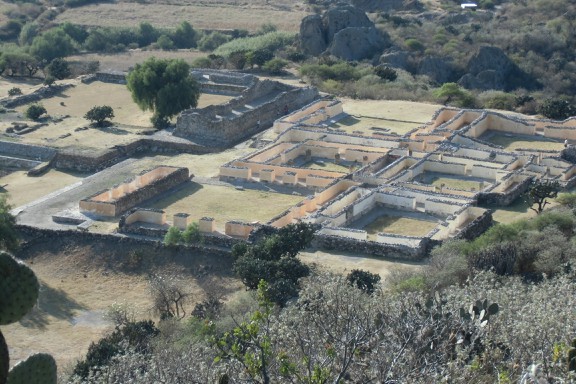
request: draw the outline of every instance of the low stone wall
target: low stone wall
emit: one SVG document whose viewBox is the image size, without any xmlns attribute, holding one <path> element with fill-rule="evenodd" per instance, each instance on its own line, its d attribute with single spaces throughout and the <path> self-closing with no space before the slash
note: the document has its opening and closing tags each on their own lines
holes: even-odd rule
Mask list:
<svg viewBox="0 0 576 384">
<path fill-rule="evenodd" d="M 515 200 L 528 191 L 532 182 L 533 178 L 528 177 L 509 191 L 504 193 L 490 192 L 482 192 L 478 193 L 477 198 L 477 204 L 482 205 L 510 206 Z"/>
<path fill-rule="evenodd" d="M 17 142 L 0 141 L 0 154 L 29 159 L 41 161 L 48 161 L 54 157 L 58 153 L 55 149 L 39 146 L 27 144 L 15 143 Z"/>
<path fill-rule="evenodd" d="M 178 118 L 174 135 L 180 137 L 186 138 L 199 143 L 211 146 L 227 147 L 255 134 L 271 126 L 280 115 L 303 107 L 319 97 L 318 91 L 312 87 L 302 88 L 292 87 L 268 80 L 256 81 L 252 87 L 244 91 L 240 97 L 231 100 L 224 105 L 212 106 L 201 109 L 192 109 L 182 112 Z M 245 105 L 254 102 L 260 104 L 253 109 L 246 109 Z M 267 94 L 272 99 L 265 101 Z M 237 110 L 245 110 L 239 114 Z"/>
<path fill-rule="evenodd" d="M 69 88 L 74 87 L 74 84 L 59 84 L 61 85 L 44 86 L 29 94 L 23 95 L 8 99 L 2 101 L 3 106 L 7 108 L 13 108 L 27 104 L 39 101 L 43 99 L 48 98 L 60 93 Z"/>
<path fill-rule="evenodd" d="M 152 170 L 143 172 L 133 180 L 122 184 L 107 191 L 102 191 L 80 201 L 80 212 L 88 212 L 103 216 L 117 216 L 142 202 L 158 195 L 190 179 L 188 168 L 182 168 L 159 166 Z"/>
<path fill-rule="evenodd" d="M 486 230 L 492 226 L 494 222 L 493 219 L 491 210 L 486 210 L 483 214 L 472 221 L 459 231 L 459 233 L 454 237 L 458 239 L 472 240 L 484 233 Z"/>
<path fill-rule="evenodd" d="M 0 168 L 12 168 L 29 170 L 41 164 L 41 162 L 37 161 L 19 158 L 10 157 L 6 156 L 0 156 Z"/>
<path fill-rule="evenodd" d="M 217 148 L 209 148 L 192 143 L 187 143 L 157 140 L 152 138 L 143 138 L 129 144 L 98 152 L 84 152 L 71 149 L 65 149 L 58 152 L 53 164 L 55 168 L 63 170 L 71 170 L 83 172 L 94 172 L 99 171 L 117 163 L 126 158 L 148 152 L 155 153 L 179 153 L 202 154 L 209 153 L 219 149 Z"/>
<path fill-rule="evenodd" d="M 317 234 L 314 241 L 315 245 L 327 250 L 349 251 L 361 254 L 366 254 L 384 257 L 392 259 L 409 260 L 415 261 L 423 259 L 426 255 L 428 248 L 428 244 L 429 239 L 423 239 L 420 248 L 414 248 L 405 246 L 385 244 L 369 241 L 358 240 L 336 236 Z"/>
<path fill-rule="evenodd" d="M 127 83 L 126 79 L 127 73 L 118 71 L 106 71 L 104 72 L 97 72 L 95 75 L 95 80 L 107 83 L 121 84 L 125 84 Z"/>
<path fill-rule="evenodd" d="M 119 234 L 103 234 L 73 230 L 56 230 L 42 229 L 34 227 L 21 225 L 16 225 L 16 229 L 21 237 L 25 239 L 26 243 L 41 242 L 47 242 L 56 237 L 60 239 L 68 238 L 75 241 L 92 242 L 104 242 L 111 246 L 123 244 L 138 246 L 145 245 L 159 248 L 164 246 L 161 240 L 156 238 L 134 237 L 126 236 Z M 203 244 L 195 244 L 187 245 L 181 244 L 174 246 L 170 246 L 171 248 L 185 252 L 195 251 L 197 253 L 189 253 L 191 257 L 202 255 L 210 255 L 218 257 L 230 257 L 230 250 L 223 247 L 212 247 L 205 243 Z"/>
</svg>

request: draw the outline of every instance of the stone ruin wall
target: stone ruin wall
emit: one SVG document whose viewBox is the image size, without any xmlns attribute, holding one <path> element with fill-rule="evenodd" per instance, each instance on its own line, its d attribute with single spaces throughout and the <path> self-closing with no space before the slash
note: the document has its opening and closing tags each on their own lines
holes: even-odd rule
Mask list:
<svg viewBox="0 0 576 384">
<path fill-rule="evenodd" d="M 178 117 L 174 135 L 200 143 L 204 143 L 214 146 L 227 147 L 255 134 L 272 125 L 280 116 L 286 108 L 290 111 L 303 107 L 319 97 L 318 92 L 314 87 L 296 88 L 268 80 L 257 81 L 255 85 L 243 92 L 241 96 L 223 105 L 211 106 L 201 109 L 193 109 L 182 112 Z M 255 109 L 248 110 L 235 116 L 234 109 L 244 109 L 246 104 L 280 91 L 273 99 L 266 101 Z"/>
<path fill-rule="evenodd" d="M 180 168 L 174 167 L 160 166 L 151 170 L 143 172 L 130 181 L 119 185 L 109 190 L 99 192 L 91 196 L 80 201 L 80 211 L 91 213 L 101 216 L 117 216 L 144 201 L 157 196 L 178 185 L 188 181 L 190 177 L 188 169 L 181 167 Z"/>
</svg>

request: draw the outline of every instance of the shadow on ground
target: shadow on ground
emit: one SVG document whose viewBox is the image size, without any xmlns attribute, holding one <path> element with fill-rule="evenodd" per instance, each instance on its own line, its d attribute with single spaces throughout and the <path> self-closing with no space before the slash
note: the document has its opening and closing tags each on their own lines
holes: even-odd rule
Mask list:
<svg viewBox="0 0 576 384">
<path fill-rule="evenodd" d="M 43 329 L 48 325 L 49 321 L 48 317 L 51 316 L 60 319 L 65 319 L 72 320 L 77 310 L 86 310 L 86 307 L 74 300 L 64 291 L 60 289 L 51 287 L 46 284 L 41 282 L 39 297 L 37 305 L 20 321 L 20 325 L 30 328 L 36 328 Z"/>
</svg>

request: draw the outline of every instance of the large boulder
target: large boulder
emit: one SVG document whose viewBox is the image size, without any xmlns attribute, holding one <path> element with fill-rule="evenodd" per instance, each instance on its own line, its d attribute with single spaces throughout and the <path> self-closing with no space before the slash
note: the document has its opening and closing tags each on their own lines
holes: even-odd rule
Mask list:
<svg viewBox="0 0 576 384">
<path fill-rule="evenodd" d="M 327 10 L 322 16 L 314 15 L 308 16 L 303 19 L 300 28 L 300 47 L 304 53 L 316 56 L 326 52 L 342 59 L 349 60 L 360 60 L 370 58 L 381 53 L 384 48 L 390 46 L 390 40 L 387 34 L 380 32 L 368 18 L 364 11 L 349 5 L 343 5 Z"/>
<path fill-rule="evenodd" d="M 335 34 L 344 29 L 352 27 L 374 27 L 374 25 L 368 18 L 365 12 L 352 6 L 340 6 L 327 10 L 322 17 L 327 42 L 331 42 L 334 38 Z"/>
<path fill-rule="evenodd" d="M 410 56 L 409 52 L 404 51 L 394 47 L 387 50 L 380 56 L 378 63 L 385 65 L 389 67 L 401 69 L 409 71 L 410 63 Z"/>
<path fill-rule="evenodd" d="M 479 50 L 469 61 L 467 67 L 467 73 L 457 82 L 462 86 L 469 89 L 487 90 L 491 89 L 509 91 L 519 87 L 530 89 L 538 88 L 539 84 L 536 81 L 523 71 L 513 62 L 508 57 L 500 48 L 489 46 L 483 46 Z"/>
<path fill-rule="evenodd" d="M 405 10 L 405 0 L 351 0 L 351 3 L 356 7 L 366 12 L 379 12 L 383 11 L 385 12 L 394 11 Z"/>
<path fill-rule="evenodd" d="M 324 35 L 322 18 L 318 15 L 309 15 L 302 20 L 300 28 L 300 47 L 305 54 L 318 56 L 327 49 L 327 43 Z"/>
<path fill-rule="evenodd" d="M 339 31 L 335 35 L 328 49 L 329 53 L 344 60 L 353 61 L 369 58 L 379 54 L 384 49 L 390 45 L 390 39 L 374 27 L 370 28 L 359 28 L 351 27 Z"/>
<path fill-rule="evenodd" d="M 452 65 L 442 58 L 433 56 L 427 56 L 421 60 L 418 70 L 418 74 L 428 76 L 432 80 L 440 84 L 445 83 L 451 81 L 454 71 Z"/>
<path fill-rule="evenodd" d="M 499 73 L 506 74 L 512 70 L 515 66 L 515 65 L 500 48 L 491 46 L 482 46 L 479 50 L 469 61 L 467 67 L 467 72 L 475 76 L 484 71 L 489 70 L 493 70 Z"/>
</svg>

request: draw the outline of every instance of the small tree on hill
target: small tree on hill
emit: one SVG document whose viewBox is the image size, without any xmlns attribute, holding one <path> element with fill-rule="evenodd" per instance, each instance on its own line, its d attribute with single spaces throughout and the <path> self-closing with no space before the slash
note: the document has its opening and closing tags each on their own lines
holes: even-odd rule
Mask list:
<svg viewBox="0 0 576 384">
<path fill-rule="evenodd" d="M 91 121 L 98 126 L 104 126 L 107 119 L 110 119 L 114 118 L 114 112 L 112 107 L 104 105 L 106 106 L 96 106 L 90 109 L 84 116 L 84 118 Z"/>
<path fill-rule="evenodd" d="M 8 90 L 8 94 L 9 96 L 13 96 L 22 95 L 22 93 L 21 89 L 17 87 L 14 87 Z"/>
<path fill-rule="evenodd" d="M 383 65 L 379 65 L 374 68 L 374 73 L 383 80 L 389 81 L 392 82 L 396 80 L 398 75 L 397 74 L 396 70 L 387 66 Z"/>
<path fill-rule="evenodd" d="M 50 62 L 50 64 L 46 67 L 46 71 L 47 75 L 50 75 L 59 80 L 65 79 L 71 75 L 71 71 L 69 65 L 67 61 L 61 58 L 56 58 Z"/>
<path fill-rule="evenodd" d="M 164 238 L 164 244 L 168 246 L 172 246 L 177 244 L 181 242 L 182 240 L 182 233 L 178 227 L 174 226 L 170 227 L 166 234 Z"/>
<path fill-rule="evenodd" d="M 444 83 L 441 87 L 434 91 L 434 96 L 440 99 L 444 99 L 443 103 L 446 104 L 453 102 L 461 107 L 472 107 L 474 104 L 474 97 L 467 91 L 463 89 L 456 83 Z"/>
<path fill-rule="evenodd" d="M 354 269 L 351 273 L 347 275 L 347 280 L 350 285 L 354 286 L 363 291 L 369 294 L 373 293 L 375 289 L 377 284 L 381 279 L 381 278 L 378 274 L 374 274 L 370 272 L 358 269 Z"/>
<path fill-rule="evenodd" d="M 529 208 L 539 214 L 544 210 L 545 206 L 549 203 L 547 199 L 556 198 L 561 188 L 558 181 L 549 180 L 546 181 L 535 181 L 531 187 L 528 193 L 530 200 L 532 205 L 537 205 L 537 208 L 531 207 Z"/>
<path fill-rule="evenodd" d="M 26 117 L 32 120 L 38 120 L 42 115 L 47 113 L 47 111 L 45 107 L 40 104 L 31 104 L 27 109 L 25 113 Z"/>
</svg>

